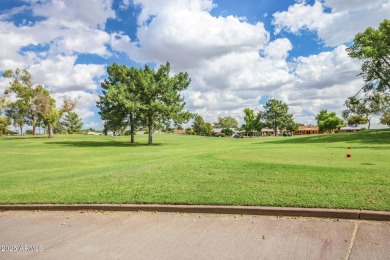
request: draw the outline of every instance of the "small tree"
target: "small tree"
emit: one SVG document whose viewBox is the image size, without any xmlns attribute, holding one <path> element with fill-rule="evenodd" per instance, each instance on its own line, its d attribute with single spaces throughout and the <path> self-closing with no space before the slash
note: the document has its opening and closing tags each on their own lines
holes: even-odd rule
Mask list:
<svg viewBox="0 0 390 260">
<path fill-rule="evenodd" d="M 380 119 L 380 123 L 386 125 L 390 126 L 390 108 L 387 108 L 384 112 L 381 118 Z"/>
<path fill-rule="evenodd" d="M 244 117 L 245 124 L 242 125 L 242 127 L 245 131 L 248 136 L 248 134 L 252 137 L 254 131 L 256 127 L 256 117 L 253 109 L 249 108 L 245 108 L 244 111 L 245 116 Z"/>
<path fill-rule="evenodd" d="M 8 129 L 11 123 L 9 118 L 7 117 L 1 117 L 3 108 L 5 105 L 6 101 L 6 97 L 8 93 L 6 90 L 5 95 L 6 96 L 0 97 L 0 136 L 7 134 L 9 130 Z"/>
<path fill-rule="evenodd" d="M 207 131 L 208 132 L 206 124 L 202 116 L 198 115 L 195 115 L 194 120 L 192 126 L 193 132 L 197 135 L 207 135 Z"/>
<path fill-rule="evenodd" d="M 357 95 L 350 97 L 345 101 L 345 105 L 347 109 L 343 111 L 343 118 L 347 119 L 351 116 L 358 116 L 351 119 L 351 123 L 355 123 L 358 117 L 362 118 L 361 122 L 368 121 L 368 130 L 370 130 L 371 124 L 371 120 L 374 116 L 379 114 L 380 112 L 384 110 L 385 105 L 388 103 L 389 99 L 387 95 L 381 92 L 375 91 L 369 91 L 371 92 L 366 92 L 362 95 L 359 96 Z"/>
<path fill-rule="evenodd" d="M 218 122 L 216 123 L 214 123 L 214 127 L 217 128 L 232 128 L 237 129 L 238 127 L 238 121 L 232 117 L 230 116 L 226 117 L 218 117 Z"/>
<path fill-rule="evenodd" d="M 316 117 L 317 123 L 319 127 L 319 131 L 324 132 L 333 132 L 342 126 L 344 123 L 342 119 L 336 116 L 336 113 L 334 112 L 329 113 L 326 109 L 322 109 L 318 115 Z"/>
<path fill-rule="evenodd" d="M 64 119 L 63 124 L 68 134 L 80 133 L 83 125 L 82 120 L 78 115 L 77 113 L 73 112 L 69 112 L 65 115 Z"/>
<path fill-rule="evenodd" d="M 0 136 L 7 134 L 9 132 L 8 128 L 11 124 L 11 122 L 9 118 L 4 117 L 0 117 Z"/>
<path fill-rule="evenodd" d="M 368 122 L 367 118 L 357 115 L 353 115 L 347 118 L 347 122 L 348 126 L 352 126 L 357 127 L 359 125 L 363 124 L 367 124 Z"/>
<path fill-rule="evenodd" d="M 188 135 L 194 135 L 195 133 L 192 128 L 186 128 L 185 130 L 185 134 Z"/>
<path fill-rule="evenodd" d="M 63 105 L 61 109 L 57 109 L 55 105 L 56 101 L 51 96 L 49 90 L 45 90 L 40 94 L 38 95 L 36 101 L 39 108 L 39 116 L 48 129 L 48 137 L 53 139 L 54 135 L 54 129 L 60 119 L 64 113 L 69 112 L 75 108 L 76 102 L 66 98 L 63 102 Z"/>
<path fill-rule="evenodd" d="M 288 114 L 288 105 L 284 103 L 281 101 L 275 99 L 271 99 L 267 101 L 267 102 L 264 106 L 264 110 L 263 115 L 262 115 L 267 125 L 273 129 L 276 137 L 277 133 L 277 129 L 285 129 L 289 128 L 292 129 L 295 125 L 292 114 Z"/>
<path fill-rule="evenodd" d="M 221 130 L 221 133 L 224 133 L 226 137 L 227 136 L 232 136 L 234 132 L 229 128 L 225 128 Z"/>
</svg>

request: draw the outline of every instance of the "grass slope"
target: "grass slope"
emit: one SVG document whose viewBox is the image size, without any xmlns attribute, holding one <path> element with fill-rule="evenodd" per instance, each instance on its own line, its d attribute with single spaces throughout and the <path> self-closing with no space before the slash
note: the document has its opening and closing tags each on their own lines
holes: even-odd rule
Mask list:
<svg viewBox="0 0 390 260">
<path fill-rule="evenodd" d="M 53 140 L 42 137 L 0 137 L 0 204 L 21 203 L 152 203 L 185 204 L 248 205 L 341 208 L 390 210 L 390 130 L 366 132 L 343 134 L 288 137 L 247 138 L 243 139 L 169 135 L 155 135 L 156 144 L 152 146 L 146 145 L 146 136 L 136 136 L 138 143 L 133 145 L 128 143 L 128 137 L 117 137 L 70 135 L 56 136 Z M 351 158 L 345 157 L 348 152 L 352 154 Z M 346 149 L 350 145 L 352 150 Z"/>
</svg>

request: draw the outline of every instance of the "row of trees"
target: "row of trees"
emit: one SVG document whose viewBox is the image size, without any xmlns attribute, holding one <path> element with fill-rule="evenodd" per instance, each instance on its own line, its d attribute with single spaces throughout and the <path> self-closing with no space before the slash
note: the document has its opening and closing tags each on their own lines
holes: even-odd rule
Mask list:
<svg viewBox="0 0 390 260">
<path fill-rule="evenodd" d="M 286 130 L 293 131 L 297 130 L 298 126 L 293 119 L 293 115 L 288 113 L 288 105 L 276 99 L 270 99 L 264 106 L 264 110 L 256 113 L 252 108 L 244 108 L 244 119 L 245 123 L 240 127 L 238 127 L 238 121 L 230 116 L 226 117 L 219 117 L 217 122 L 212 124 L 204 121 L 204 120 L 200 115 L 196 115 L 192 125 L 192 129 L 187 129 L 187 134 L 210 135 L 213 133 L 213 128 L 222 128 L 222 133 L 226 135 L 230 135 L 233 133 L 231 128 L 245 131 L 248 135 L 252 136 L 256 132 L 261 132 L 261 128 L 268 127 L 274 129 L 275 136 L 277 134 L 277 130 Z"/>
<path fill-rule="evenodd" d="M 161 65 L 158 69 L 154 70 L 147 66 L 143 68 L 130 68 L 113 64 L 107 68 L 108 78 L 101 85 L 104 93 L 98 97 L 101 99 L 97 102 L 97 106 L 100 110 L 100 114 L 104 122 L 104 132 L 111 131 L 118 132 L 130 127 L 131 144 L 135 142 L 135 133 L 138 127 L 147 127 L 149 136 L 148 140 L 148 144 L 152 144 L 152 135 L 155 128 L 162 124 L 168 127 L 173 124 L 177 126 L 189 120 L 191 114 L 183 109 L 185 105 L 184 98 L 180 92 L 188 87 L 190 83 L 190 79 L 187 73 L 181 73 L 171 76 L 170 73 L 170 64 L 166 63 L 165 65 Z"/>
<path fill-rule="evenodd" d="M 31 74 L 26 70 L 15 69 L 17 70 L 8 70 L 3 73 L 3 77 L 10 79 L 10 83 L 9 88 L 5 91 L 4 95 L 0 100 L 0 115 L 4 113 L 1 112 L 4 110 L 5 117 L 0 117 L 0 134 L 6 134 L 8 131 L 8 127 L 12 124 L 20 129 L 20 133 L 23 133 L 23 127 L 26 125 L 32 126 L 32 134 L 36 135 L 36 127 L 41 126 L 47 128 L 49 138 L 53 137 L 54 129 L 63 115 L 73 110 L 76 104 L 76 101 L 68 99 L 64 99 L 63 103 L 61 108 L 57 109 L 55 99 L 52 97 L 52 93 L 42 85 L 34 85 L 32 82 Z"/>
</svg>

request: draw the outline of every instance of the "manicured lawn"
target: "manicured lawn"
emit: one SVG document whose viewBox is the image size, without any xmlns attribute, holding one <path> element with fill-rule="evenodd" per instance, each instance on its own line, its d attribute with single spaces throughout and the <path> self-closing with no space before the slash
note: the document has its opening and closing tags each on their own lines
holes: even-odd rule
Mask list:
<svg viewBox="0 0 390 260">
<path fill-rule="evenodd" d="M 383 210 L 390 211 L 390 130 L 366 132 L 343 134 L 288 137 L 247 138 L 241 139 L 170 135 L 154 135 L 155 146 L 146 146 L 146 135 L 135 136 L 138 144 L 132 145 L 128 143 L 129 137 L 84 136 L 80 135 L 58 135 L 52 140 L 43 136 L 35 137 L 0 137 L 0 204 L 23 203 L 149 203 L 184 204 L 251 205 L 308 207 L 344 208 Z M 353 155 L 349 158 L 345 157 L 348 152 Z M 352 150 L 346 149 L 350 145 Z"/>
</svg>

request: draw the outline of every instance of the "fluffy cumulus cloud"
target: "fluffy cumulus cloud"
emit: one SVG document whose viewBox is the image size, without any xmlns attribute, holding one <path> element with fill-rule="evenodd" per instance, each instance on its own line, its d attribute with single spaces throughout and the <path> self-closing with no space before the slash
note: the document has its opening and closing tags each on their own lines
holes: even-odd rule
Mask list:
<svg viewBox="0 0 390 260">
<path fill-rule="evenodd" d="M 288 72 L 289 68 L 285 59 L 293 46 L 288 39 L 279 39 L 270 43 L 268 33 L 261 22 L 251 24 L 236 16 L 214 17 L 209 13 L 214 6 L 212 1 L 199 0 L 173 1 L 161 5 L 160 1 L 148 1 L 138 0 L 133 3 L 141 6 L 142 10 L 138 18 L 137 40 L 131 40 L 130 37 L 119 32 L 112 37 L 112 45 L 114 49 L 125 52 L 133 59 L 139 62 L 154 62 L 158 64 L 166 61 L 170 61 L 175 71 L 188 71 L 193 81 L 186 94 L 187 106 L 190 110 L 201 113 L 209 120 L 213 120 L 220 115 L 226 115 L 232 111 L 241 111 L 236 114 L 242 114 L 242 109 L 249 106 L 258 106 L 258 101 L 265 92 L 278 87 L 291 80 L 291 76 Z"/>
<path fill-rule="evenodd" d="M 292 71 L 294 74 L 294 81 L 277 92 L 274 92 L 274 96 L 289 104 L 298 121 L 305 122 L 314 123 L 314 117 L 320 110 L 325 108 L 329 110 L 334 111 L 341 115 L 341 111 L 344 109 L 342 105 L 347 97 L 356 94 L 360 89 L 363 83 L 361 78 L 356 77 L 360 67 L 359 63 L 349 58 L 345 50 L 346 46 L 340 46 L 331 51 L 325 52 L 307 57 L 299 57 L 294 61 L 295 67 Z M 312 118 L 308 121 L 308 115 Z"/>
<path fill-rule="evenodd" d="M 168 60 L 177 66 L 184 68 L 189 68 L 206 60 L 214 59 L 232 52 L 258 51 L 268 39 L 268 35 L 262 23 L 258 23 L 254 25 L 242 21 L 237 17 L 230 16 L 226 17 L 213 17 L 209 12 L 213 5 L 211 1 L 200 0 L 172 1 L 144 1 L 138 0 L 133 3 L 140 6 L 142 10 L 139 16 L 138 23 L 137 40 L 132 41 L 128 36 L 120 33 L 116 34 L 112 39 L 112 45 L 114 49 L 126 52 L 131 58 L 140 62 L 164 62 Z"/>
<path fill-rule="evenodd" d="M 287 11 L 277 12 L 273 15 L 274 18 L 275 32 L 277 34 L 284 30 L 293 33 L 298 33 L 302 30 L 308 30 L 317 32 L 319 38 L 328 46 L 337 46 L 352 40 L 355 35 L 370 26 L 375 27 L 386 18 L 389 18 L 390 8 L 390 2 L 387 0 L 374 0 L 370 1 L 360 0 L 351 0 L 347 1 L 343 0 L 316 0 L 312 6 L 305 1 L 300 1 L 289 7 Z"/>
<path fill-rule="evenodd" d="M 32 75 L 35 82 L 38 83 L 44 84 L 49 88 L 55 92 L 63 92 L 79 90 L 96 90 L 98 87 L 96 80 L 102 77 L 105 73 L 105 65 L 89 64 L 75 64 L 77 57 L 75 56 L 57 55 L 55 56 L 50 56 L 36 64 L 30 65 L 29 70 Z"/>
<path fill-rule="evenodd" d="M 55 98 L 57 102 L 56 104 L 60 107 L 62 103 L 65 98 L 69 98 L 73 100 L 76 100 L 76 107 L 74 111 L 78 114 L 80 118 L 85 119 L 91 117 L 95 115 L 93 111 L 90 110 L 91 106 L 94 106 L 98 100 L 98 99 L 97 95 L 90 93 L 89 93 L 82 91 L 69 91 L 71 92 L 61 93 L 63 94 L 59 93 L 54 94 L 54 98 Z"/>
<path fill-rule="evenodd" d="M 9 10 L 0 16 L 0 39 L 2 43 L 0 49 L 0 72 L 7 69 L 26 68 L 32 75 L 34 83 L 43 84 L 55 93 L 55 96 L 59 104 L 64 96 L 74 97 L 75 92 L 82 100 L 76 110 L 84 119 L 95 115 L 91 110 L 95 105 L 97 97 L 96 91 L 99 86 L 99 81 L 105 74 L 105 65 L 99 64 L 79 64 L 77 61 L 79 54 L 90 54 L 108 58 L 111 54 L 107 48 L 111 35 L 104 30 L 108 18 L 115 18 L 115 13 L 112 7 L 112 0 L 44 0 L 42 1 L 26 1 L 26 5 Z M 31 13 L 29 20 L 25 19 L 21 22 L 12 18 L 19 13 Z"/>
</svg>

